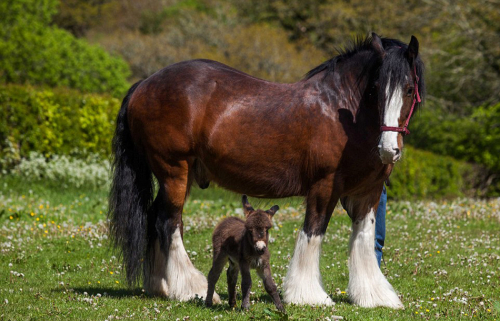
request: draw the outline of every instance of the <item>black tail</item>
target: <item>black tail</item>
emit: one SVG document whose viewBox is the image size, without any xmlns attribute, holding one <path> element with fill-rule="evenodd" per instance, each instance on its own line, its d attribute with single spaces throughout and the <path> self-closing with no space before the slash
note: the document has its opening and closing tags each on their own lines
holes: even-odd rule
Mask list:
<svg viewBox="0 0 500 321">
<path fill-rule="evenodd" d="M 130 88 L 122 103 L 116 122 L 116 129 L 112 145 L 114 157 L 113 166 L 113 180 L 109 198 L 108 218 L 110 222 L 110 231 L 115 247 L 121 250 L 128 283 L 132 285 L 137 283 L 140 279 L 147 240 L 146 236 L 147 226 L 147 213 L 153 198 L 153 186 L 152 174 L 147 162 L 134 146 L 127 120 L 127 112 L 129 100 L 134 91 L 140 83 L 140 80 Z"/>
</svg>

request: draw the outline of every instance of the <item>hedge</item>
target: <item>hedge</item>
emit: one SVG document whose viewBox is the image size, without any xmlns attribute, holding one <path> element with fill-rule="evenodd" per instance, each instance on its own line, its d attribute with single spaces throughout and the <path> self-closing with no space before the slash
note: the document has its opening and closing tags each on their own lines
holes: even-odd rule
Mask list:
<svg viewBox="0 0 500 321">
<path fill-rule="evenodd" d="M 75 90 L 61 89 L 46 89 L 27 86 L 13 85 L 0 85 L 0 157 L 13 158 L 27 157 L 30 151 L 37 151 L 48 156 L 57 154 L 62 155 L 71 155 L 77 152 L 95 153 L 108 156 L 110 152 L 112 135 L 114 131 L 114 121 L 119 109 L 120 101 L 115 98 L 94 94 L 84 94 Z"/>
<path fill-rule="evenodd" d="M 477 169 L 472 165 L 462 161 L 458 161 L 448 156 L 437 155 L 430 152 L 416 149 L 410 146 L 406 145 L 403 150 L 404 152 L 402 160 L 396 164 L 390 179 L 390 185 L 388 188 L 388 196 L 396 199 L 419 198 L 448 198 L 468 195 L 472 195 L 475 182 L 474 179 L 474 174 Z"/>
</svg>

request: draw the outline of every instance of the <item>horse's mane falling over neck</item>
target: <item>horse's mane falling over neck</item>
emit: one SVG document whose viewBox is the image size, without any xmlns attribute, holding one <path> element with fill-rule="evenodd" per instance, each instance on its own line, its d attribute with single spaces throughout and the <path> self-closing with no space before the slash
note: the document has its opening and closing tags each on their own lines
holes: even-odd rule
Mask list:
<svg viewBox="0 0 500 321">
<path fill-rule="evenodd" d="M 424 65 L 419 56 L 410 62 L 408 56 L 408 45 L 398 40 L 389 38 L 381 38 L 382 43 L 385 53 L 383 59 L 372 43 L 373 38 L 369 36 L 365 38 L 355 38 L 343 49 L 338 49 L 339 54 L 327 61 L 309 71 L 304 78 L 308 80 L 321 73 L 323 74 L 320 81 L 324 82 L 325 84 L 332 83 L 332 78 L 335 73 L 340 73 L 340 81 L 344 82 L 343 78 L 351 77 L 351 86 L 355 86 L 351 90 L 355 93 L 359 94 L 359 101 L 366 90 L 368 85 L 377 82 L 379 88 L 378 95 L 385 96 L 389 85 L 389 96 L 384 99 L 390 99 L 396 88 L 401 87 L 407 80 L 407 74 L 415 72 L 418 77 L 418 90 L 423 103 L 425 97 L 424 70 Z M 410 64 L 413 65 L 414 71 L 410 71 Z M 418 108 L 421 103 L 416 105 Z M 357 109 L 358 106 L 353 107 Z"/>
</svg>

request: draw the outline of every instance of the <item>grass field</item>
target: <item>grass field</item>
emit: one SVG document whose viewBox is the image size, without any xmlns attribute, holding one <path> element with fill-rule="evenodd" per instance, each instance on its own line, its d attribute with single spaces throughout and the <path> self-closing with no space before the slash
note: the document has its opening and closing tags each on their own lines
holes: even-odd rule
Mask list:
<svg viewBox="0 0 500 321">
<path fill-rule="evenodd" d="M 387 236 L 382 269 L 401 297 L 405 310 L 393 310 L 385 308 L 366 309 L 351 305 L 345 292 L 348 283 L 347 260 L 347 247 L 350 230 L 350 220 L 342 209 L 336 209 L 324 239 L 321 263 L 324 287 L 336 303 L 330 307 L 286 306 L 288 315 L 278 314 L 254 272 L 251 310 L 229 309 L 224 273 L 215 288 L 225 302 L 212 309 L 205 308 L 200 299 L 182 303 L 145 295 L 141 288 L 128 288 L 116 253 L 111 250 L 106 227 L 106 190 L 64 188 L 53 183 L 31 183 L 5 176 L 0 178 L 0 320 L 249 320 L 332 320 L 339 316 L 346 320 L 471 319 L 500 321 L 500 199 L 485 201 L 462 199 L 446 201 L 389 202 L 387 216 Z M 207 275 L 211 264 L 211 249 L 210 238 L 213 227 L 224 216 L 242 216 L 238 195 L 211 188 L 205 191 L 194 189 L 185 209 L 185 245 L 195 266 Z M 280 288 L 304 214 L 299 198 L 278 201 L 281 208 L 275 216 L 270 247 L 273 277 Z M 269 207 L 275 202 L 250 199 L 254 206 Z"/>
</svg>

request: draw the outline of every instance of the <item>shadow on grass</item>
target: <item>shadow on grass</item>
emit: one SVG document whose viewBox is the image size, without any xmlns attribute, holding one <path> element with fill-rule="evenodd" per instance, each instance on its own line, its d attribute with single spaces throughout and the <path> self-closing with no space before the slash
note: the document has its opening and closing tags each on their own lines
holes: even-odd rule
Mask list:
<svg viewBox="0 0 500 321">
<path fill-rule="evenodd" d="M 82 293 L 86 292 L 91 296 L 95 296 L 98 294 L 105 296 L 116 298 L 137 297 L 150 297 L 142 291 L 143 290 L 138 288 L 136 289 L 116 289 L 104 287 L 74 287 L 73 290 L 78 293 Z M 53 289 L 52 292 L 57 292 L 68 291 L 63 289 Z"/>
</svg>

